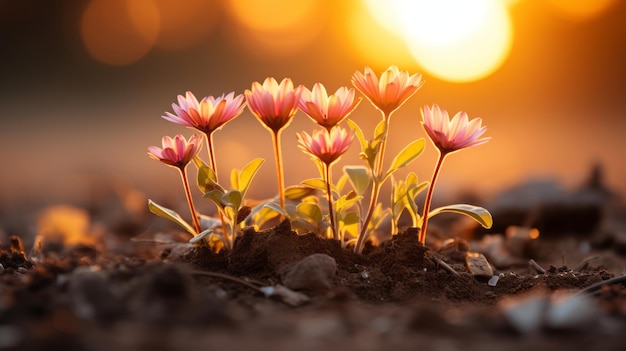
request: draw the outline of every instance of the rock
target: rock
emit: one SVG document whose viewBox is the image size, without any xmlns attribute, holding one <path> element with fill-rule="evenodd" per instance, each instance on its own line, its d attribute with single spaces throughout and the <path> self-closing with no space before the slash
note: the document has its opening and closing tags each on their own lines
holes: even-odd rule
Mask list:
<svg viewBox="0 0 626 351">
<path fill-rule="evenodd" d="M 500 310 L 511 326 L 522 334 L 532 334 L 544 330 L 578 331 L 587 329 L 597 321 L 602 313 L 598 305 L 588 296 L 561 291 L 551 293 L 542 288 L 536 288 L 526 293 L 518 296 L 508 296 L 502 299 L 499 304 Z"/>
<path fill-rule="evenodd" d="M 324 254 L 315 254 L 308 256 L 296 263 L 283 275 L 282 280 L 283 285 L 288 288 L 294 290 L 303 290 L 315 294 L 321 294 L 326 292 L 332 287 L 334 278 L 336 274 L 337 266 L 335 259 L 328 255 Z"/>
<path fill-rule="evenodd" d="M 468 270 L 475 278 L 487 280 L 493 278 L 493 270 L 491 266 L 485 257 L 485 256 L 479 253 L 469 252 L 466 257 L 466 265 Z"/>
</svg>

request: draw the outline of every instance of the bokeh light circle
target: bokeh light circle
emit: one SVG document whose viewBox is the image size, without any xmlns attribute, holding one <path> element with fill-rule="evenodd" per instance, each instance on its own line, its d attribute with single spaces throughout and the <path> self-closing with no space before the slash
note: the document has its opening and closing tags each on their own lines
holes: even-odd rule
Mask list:
<svg viewBox="0 0 626 351">
<path fill-rule="evenodd" d="M 511 19 L 505 2 L 501 0 L 436 0 L 389 0 L 384 2 L 371 0 L 366 0 L 365 4 L 378 22 L 402 38 L 415 59 L 425 72 L 444 80 L 458 82 L 474 81 L 488 76 L 500 67 L 510 52 L 513 36 Z"/>
<path fill-rule="evenodd" d="M 160 19 L 158 10 L 152 0 L 92 0 L 86 7 L 81 19 L 81 37 L 86 50 L 95 60 L 111 65 L 120 66 L 131 64 L 145 56 L 154 46 L 158 37 L 160 28 Z"/>
</svg>

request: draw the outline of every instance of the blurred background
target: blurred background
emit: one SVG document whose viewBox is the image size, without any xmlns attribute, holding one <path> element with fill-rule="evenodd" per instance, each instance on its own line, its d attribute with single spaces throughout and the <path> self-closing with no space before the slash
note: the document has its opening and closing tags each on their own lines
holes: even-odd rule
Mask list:
<svg viewBox="0 0 626 351">
<path fill-rule="evenodd" d="M 200 97 L 231 92 L 239 93 L 269 76 L 279 79 L 287 77 L 310 88 L 320 81 L 333 93 L 339 86 L 350 86 L 351 75 L 369 65 L 379 74 L 392 63 L 411 73 L 422 73 L 426 83 L 420 91 L 393 116 L 387 161 L 408 142 L 426 136 L 420 125 L 420 106 L 436 103 L 453 114 L 461 110 L 473 117 L 482 117 L 492 141 L 451 156 L 445 163 L 435 197 L 469 193 L 488 198 L 509 187 L 533 179 L 553 179 L 568 187 L 576 187 L 588 177 L 594 165 L 602 165 L 607 186 L 618 192 L 626 193 L 626 168 L 623 162 L 626 100 L 626 1 L 614 0 L 454 0 L 422 1 L 398 0 L 89 0 L 62 1 L 0 0 L 0 153 L 1 157 L 0 208 L 4 211 L 21 206 L 84 201 L 101 189 L 113 186 L 139 190 L 154 199 L 171 197 L 183 201 L 182 187 L 175 171 L 147 157 L 146 146 L 159 145 L 162 135 L 192 135 L 192 131 L 159 118 L 188 89 Z M 216 156 L 221 178 L 259 156 L 267 160 L 251 189 L 250 197 L 263 198 L 275 195 L 275 173 L 270 134 L 247 111 L 215 134 Z M 315 130 L 315 124 L 300 112 L 283 135 L 287 185 L 317 175 L 313 164 L 296 146 L 295 132 Z M 381 115 L 365 100 L 351 116 L 369 136 Z M 413 171 L 422 179 L 429 179 L 437 154 L 430 142 L 425 153 L 402 173 Z M 356 141 L 340 164 L 361 164 Z"/>
</svg>

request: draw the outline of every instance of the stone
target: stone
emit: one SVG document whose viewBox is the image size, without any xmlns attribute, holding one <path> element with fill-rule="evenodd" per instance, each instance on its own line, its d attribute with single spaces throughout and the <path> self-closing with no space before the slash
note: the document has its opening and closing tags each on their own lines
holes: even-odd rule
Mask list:
<svg viewBox="0 0 626 351">
<path fill-rule="evenodd" d="M 315 294 L 322 294 L 328 291 L 332 286 L 336 274 L 337 266 L 335 259 L 329 255 L 323 254 L 314 254 L 308 256 L 296 263 L 283 275 L 282 280 L 283 285 L 288 288 L 294 290 L 300 290 Z"/>
</svg>

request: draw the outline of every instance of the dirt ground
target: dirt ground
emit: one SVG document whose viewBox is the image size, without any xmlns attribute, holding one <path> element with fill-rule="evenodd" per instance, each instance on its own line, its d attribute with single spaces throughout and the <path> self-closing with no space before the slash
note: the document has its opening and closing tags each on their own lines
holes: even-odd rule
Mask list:
<svg viewBox="0 0 626 351">
<path fill-rule="evenodd" d="M 583 217 L 591 211 L 559 206 L 541 210 L 547 215 L 538 221 L 536 211 L 530 214 L 542 234 L 534 239 L 532 230 L 510 219 L 508 211 L 494 212 L 494 221 L 503 227 L 486 233 L 457 221 L 435 221 L 426 248 L 417 242 L 417 232 L 411 228 L 378 246 L 369 245 L 361 256 L 341 247 L 338 242 L 292 232 L 288 222 L 260 232 L 248 229 L 238 238 L 233 252 L 216 254 L 176 239 L 175 230 L 158 221 L 156 227 L 129 215 L 103 216 L 101 208 L 84 210 L 107 225 L 95 241 L 71 243 L 67 237 L 53 236 L 39 241 L 18 235 L 2 242 L 0 277 L 0 350 L 155 350 L 194 349 L 317 350 L 325 348 L 347 350 L 576 350 L 623 350 L 626 325 L 625 252 L 620 228 L 623 218 L 619 209 L 602 210 L 602 217 Z M 577 227 L 589 232 L 580 234 L 567 225 L 585 218 Z"/>
</svg>

